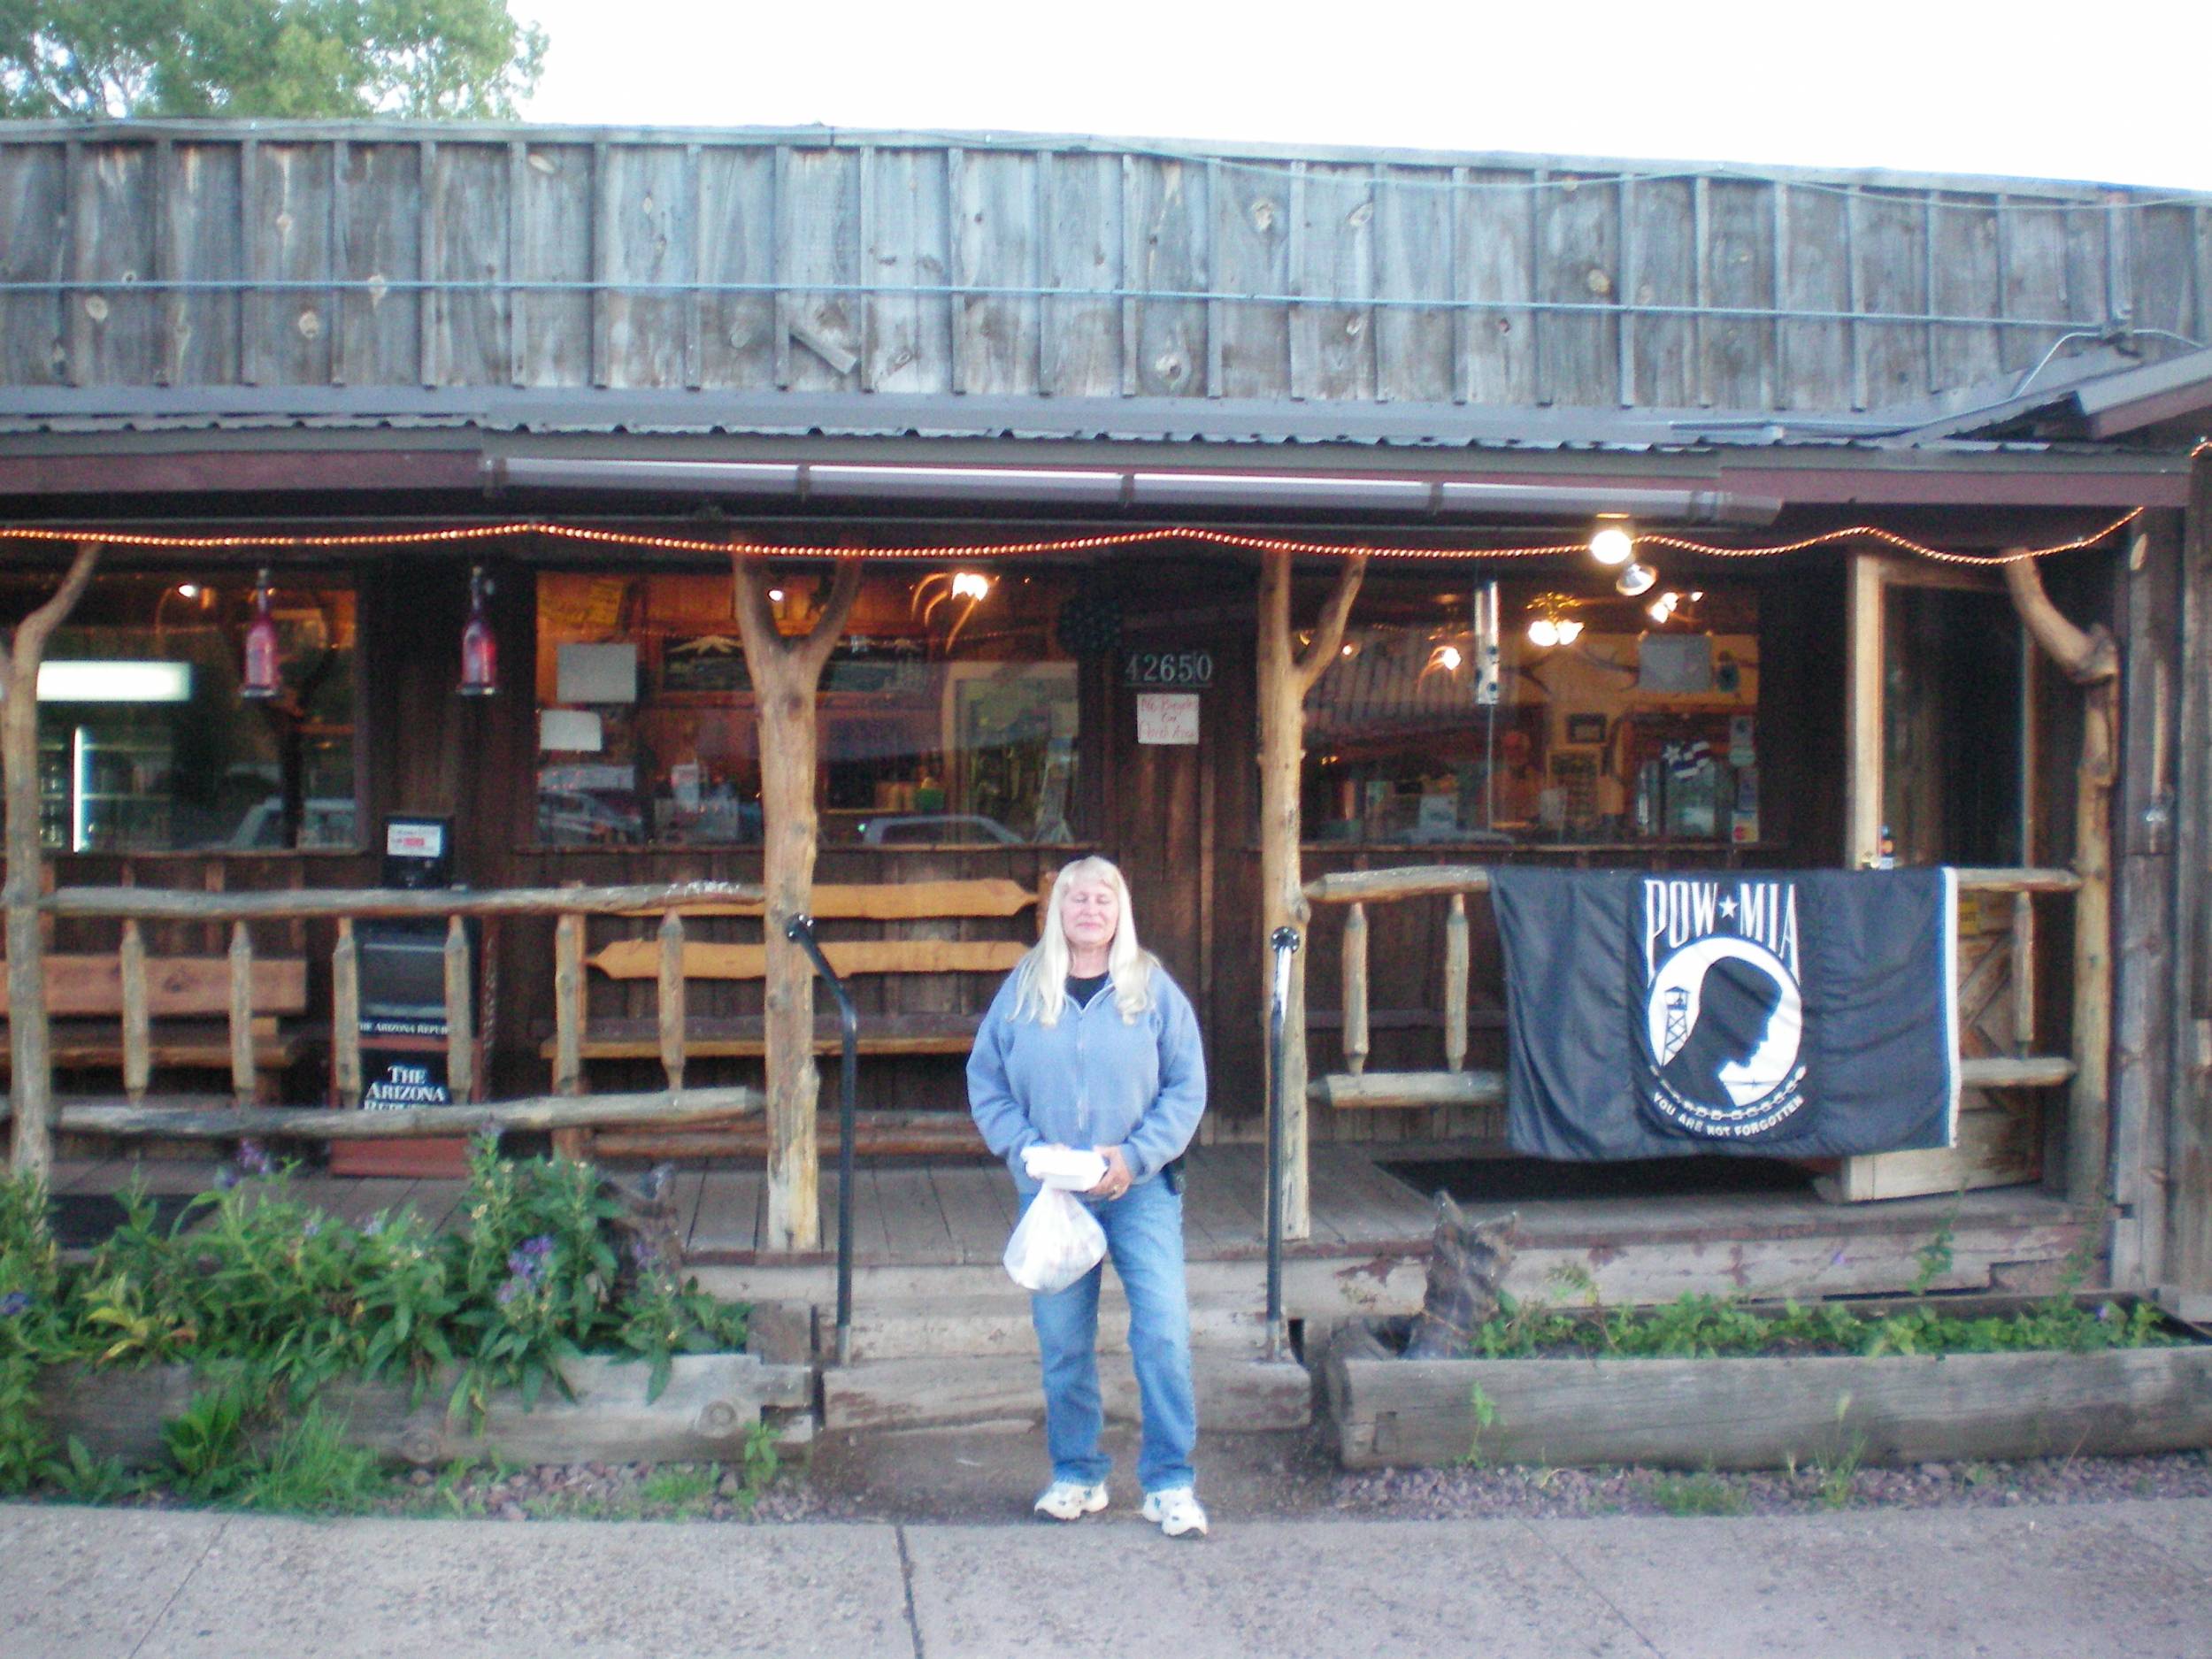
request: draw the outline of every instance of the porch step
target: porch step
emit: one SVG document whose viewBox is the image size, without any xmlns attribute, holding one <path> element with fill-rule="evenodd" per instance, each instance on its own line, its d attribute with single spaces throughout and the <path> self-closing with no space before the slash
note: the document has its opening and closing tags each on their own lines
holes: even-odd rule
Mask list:
<svg viewBox="0 0 2212 1659">
<path fill-rule="evenodd" d="M 1041 1384 L 1033 1356 L 990 1357 L 924 1357 L 879 1360 L 826 1368 L 823 1373 L 823 1428 L 833 1431 L 875 1431 L 995 1425 L 1025 1427 L 1042 1422 Z M 1249 1349 L 1240 1352 L 1193 1350 L 1194 1378 L 1202 1432 L 1250 1432 L 1302 1428 L 1310 1422 L 1312 1389 L 1307 1368 L 1293 1360 L 1266 1361 Z M 1104 1411 L 1111 1422 L 1138 1422 L 1139 1394 L 1125 1356 L 1103 1356 L 1099 1371 Z"/>
<path fill-rule="evenodd" d="M 1016 1356 L 1033 1364 L 1038 1351 L 1027 1297 L 1017 1292 L 987 1297 L 856 1307 L 850 1348 L 855 1360 Z M 1264 1337 L 1264 1313 L 1257 1307 L 1194 1302 L 1190 1308 L 1193 1350 L 1248 1355 L 1257 1351 Z M 1126 1353 L 1129 1316 L 1125 1301 L 1110 1284 L 1100 1298 L 1099 1345 L 1102 1352 Z M 829 1341 L 834 1319 L 833 1307 L 823 1310 L 823 1340 Z"/>
</svg>

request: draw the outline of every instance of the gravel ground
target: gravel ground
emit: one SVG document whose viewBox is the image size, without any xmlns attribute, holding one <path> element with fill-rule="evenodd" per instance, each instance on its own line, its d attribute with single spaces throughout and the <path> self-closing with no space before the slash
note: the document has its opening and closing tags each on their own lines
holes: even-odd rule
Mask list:
<svg viewBox="0 0 2212 1659">
<path fill-rule="evenodd" d="M 1643 1469 L 1455 1468 L 1350 1472 L 1337 1469 L 1319 1433 L 1217 1437 L 1201 1445 L 1201 1488 L 1218 1518 L 1401 1519 L 1504 1517 L 1549 1518 L 1611 1515 L 1762 1515 L 1863 1508 L 1998 1507 L 2155 1498 L 2212 1498 L 2212 1451 L 2122 1458 L 2053 1459 L 1725 1473 Z M 827 1519 L 920 1522 L 1020 1522 L 1046 1471 L 1039 1435 L 979 1432 L 825 1439 L 809 1470 L 785 1471 L 749 1505 L 735 1474 L 660 1475 L 642 1465 L 544 1466 L 503 1474 L 485 1470 L 454 1481 L 419 1471 L 387 1508 L 392 1513 L 478 1515 L 505 1519 L 662 1517 L 780 1523 Z M 1125 1437 L 1109 1436 L 1125 1471 L 1135 1449 Z M 1125 1477 L 1117 1498 L 1133 1498 Z"/>
</svg>

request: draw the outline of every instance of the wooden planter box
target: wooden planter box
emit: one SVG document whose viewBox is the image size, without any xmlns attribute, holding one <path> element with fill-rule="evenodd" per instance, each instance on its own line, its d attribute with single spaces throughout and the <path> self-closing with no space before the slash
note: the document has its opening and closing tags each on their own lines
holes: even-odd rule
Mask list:
<svg viewBox="0 0 2212 1659">
<path fill-rule="evenodd" d="M 1431 1360 L 1349 1357 L 1333 1348 L 1325 1366 L 1325 1392 L 1345 1466 L 1445 1465 L 1472 1459 L 1492 1463 L 1563 1466 L 1640 1464 L 1697 1469 L 1753 1469 L 1852 1457 L 1877 1465 L 2050 1455 L 2136 1454 L 2212 1446 L 2212 1347 L 1889 1357 Z"/>
<path fill-rule="evenodd" d="M 405 1385 L 333 1384 L 319 1396 L 326 1409 L 345 1425 L 349 1440 L 374 1448 L 389 1463 L 431 1466 L 457 1458 L 499 1457 L 511 1463 L 730 1461 L 737 1457 L 764 1408 L 801 1409 L 811 1404 L 811 1372 L 806 1365 L 771 1363 L 749 1353 L 679 1356 L 668 1386 L 657 1401 L 645 1402 L 650 1365 L 590 1356 L 565 1367 L 574 1401 L 549 1386 L 531 1411 L 511 1392 L 495 1395 L 480 1425 L 465 1409 L 447 1410 L 456 1375 L 440 1374 L 415 1404 Z M 56 1439 L 75 1434 L 92 1455 L 141 1467 L 159 1461 L 161 1422 L 181 1412 L 202 1386 L 187 1366 L 134 1370 L 54 1368 L 42 1379 L 42 1416 Z"/>
</svg>

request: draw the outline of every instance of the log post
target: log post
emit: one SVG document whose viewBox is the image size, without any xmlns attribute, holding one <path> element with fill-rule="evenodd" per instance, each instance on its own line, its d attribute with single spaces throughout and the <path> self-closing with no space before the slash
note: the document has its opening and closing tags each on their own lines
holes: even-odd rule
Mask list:
<svg viewBox="0 0 2212 1659">
<path fill-rule="evenodd" d="M 2085 693 L 2082 746 L 2077 777 L 2075 870 L 2082 883 L 2076 895 L 2073 1004 L 2075 1074 L 2070 1088 L 2065 1190 L 2070 1202 L 2091 1204 L 2106 1194 L 2110 1134 L 2109 1087 L 2113 981 L 2111 908 L 2112 790 L 2117 775 L 2120 657 L 2116 639 L 2100 624 L 2082 631 L 2063 616 L 2047 596 L 2035 560 L 2023 556 L 2003 565 L 2009 595 L 2031 636 Z"/>
<path fill-rule="evenodd" d="M 147 955 L 142 929 L 137 918 L 128 918 L 123 923 L 119 952 L 124 1088 L 133 1106 L 142 1106 L 150 1081 L 150 1029 Z"/>
<path fill-rule="evenodd" d="M 1310 911 L 1301 890 L 1302 820 L 1300 794 L 1304 696 L 1340 649 L 1345 622 L 1363 576 L 1365 556 L 1347 557 L 1306 649 L 1299 651 L 1291 627 L 1292 559 L 1286 551 L 1263 553 L 1258 609 L 1258 644 L 1261 793 L 1261 1005 L 1264 1020 L 1271 975 L 1263 942 L 1278 926 L 1291 926 L 1303 933 Z M 1293 955 L 1289 998 L 1284 1018 L 1281 1112 L 1282 1188 L 1279 1210 L 1286 1239 L 1302 1240 L 1310 1236 L 1304 970 L 1305 951 Z"/>
<path fill-rule="evenodd" d="M 1464 1071 L 1468 1047 L 1468 1011 L 1471 954 L 1468 915 L 1464 893 L 1452 894 L 1446 922 L 1443 988 L 1445 1002 L 1443 1013 L 1444 1050 L 1447 1070 L 1455 1073 Z"/>
<path fill-rule="evenodd" d="M 443 951 L 443 972 L 448 1033 L 448 1084 L 450 1097 L 457 1105 L 473 1099 L 476 1081 L 475 1018 L 469 938 L 465 919 L 458 915 L 449 918 Z"/>
<path fill-rule="evenodd" d="M 664 917 L 658 931 L 657 993 L 657 1026 L 661 1059 L 672 1094 L 682 1090 L 686 1060 L 687 1002 L 684 963 L 685 931 L 680 911 L 672 908 Z"/>
<path fill-rule="evenodd" d="M 248 1107 L 257 1103 L 257 1086 L 253 1035 L 253 949 L 248 924 L 242 920 L 234 923 L 229 950 L 228 1039 L 234 1094 L 239 1107 Z"/>
<path fill-rule="evenodd" d="M 813 977 L 805 952 L 784 936 L 785 924 L 809 909 L 817 849 L 817 691 L 826 658 L 844 629 L 860 586 L 859 562 L 840 560 L 827 600 L 810 633 L 786 638 L 777 628 L 768 594 L 771 576 L 764 562 L 739 555 L 733 558 L 735 609 L 748 667 L 756 692 L 763 780 L 765 974 L 764 1032 L 769 1150 L 766 1248 L 791 1252 L 817 1249 L 820 1240 L 818 1148 L 816 1118 L 819 1079 L 813 1050 Z"/>
<path fill-rule="evenodd" d="M 552 1091 L 558 1097 L 578 1097 L 584 1093 L 582 1048 L 586 993 L 585 968 L 586 922 L 581 913 L 565 912 L 556 922 L 554 995 L 556 1015 L 556 1045 Z M 588 1129 L 572 1128 L 555 1132 L 553 1144 L 556 1156 L 581 1162 L 589 1153 L 591 1138 Z"/>
<path fill-rule="evenodd" d="M 1365 904 L 1356 902 L 1347 907 L 1340 949 L 1342 981 L 1342 1048 L 1347 1073 L 1356 1077 L 1363 1073 L 1371 1048 L 1369 985 L 1369 929 Z"/>
<path fill-rule="evenodd" d="M 333 998 L 333 1068 L 334 1087 L 340 1106 L 352 1110 L 359 1107 L 364 1088 L 360 1034 L 359 967 L 358 945 L 352 918 L 340 917 L 332 961 Z"/>
<path fill-rule="evenodd" d="M 37 904 L 42 876 L 37 747 L 37 679 L 45 645 L 83 595 L 99 558 L 100 543 L 79 542 L 72 565 L 56 592 L 17 626 L 10 649 L 4 704 L 0 710 L 0 769 L 4 772 L 6 950 L 8 960 L 12 1111 L 12 1162 L 17 1171 L 42 1176 L 51 1167 L 53 1117 L 50 1025 L 45 1005 L 44 948 Z"/>
</svg>

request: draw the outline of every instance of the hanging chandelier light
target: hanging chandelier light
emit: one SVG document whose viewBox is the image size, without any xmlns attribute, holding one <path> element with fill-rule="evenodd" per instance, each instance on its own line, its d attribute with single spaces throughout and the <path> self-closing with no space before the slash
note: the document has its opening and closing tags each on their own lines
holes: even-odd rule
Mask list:
<svg viewBox="0 0 2212 1659">
<path fill-rule="evenodd" d="M 1531 643 L 1542 650 L 1573 643 L 1583 631 L 1584 624 L 1573 614 L 1580 602 L 1570 595 L 1550 592 L 1537 595 L 1530 603 L 1530 619 L 1525 629 Z"/>
</svg>

